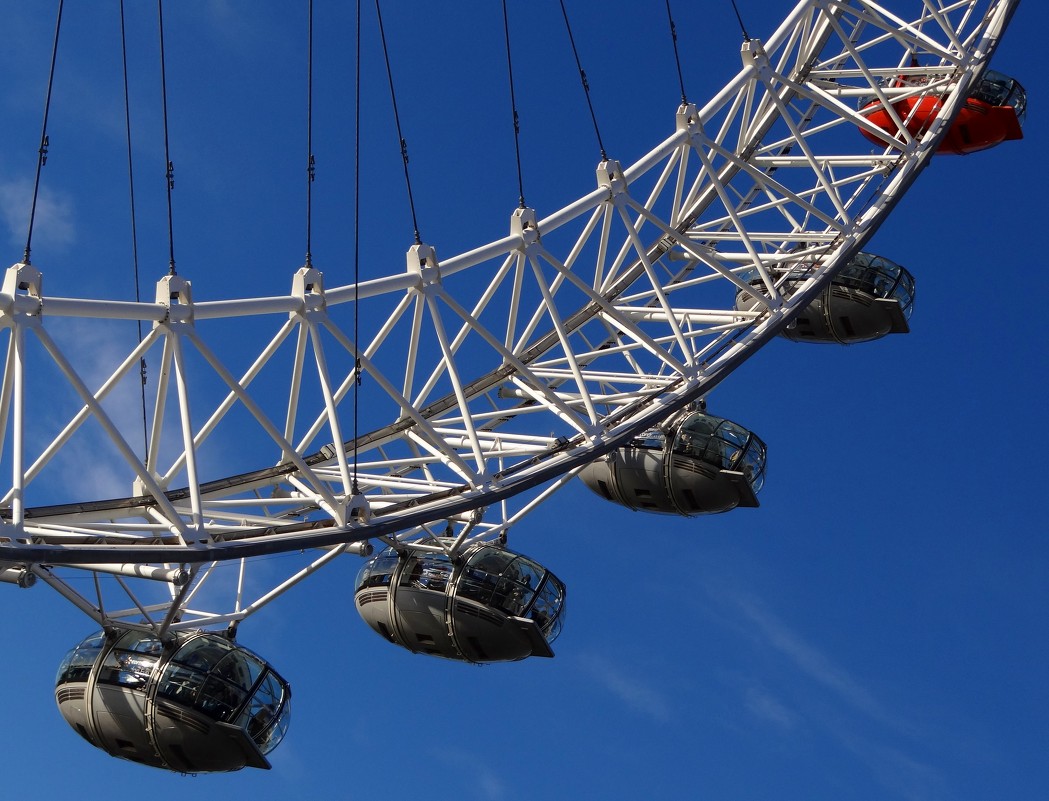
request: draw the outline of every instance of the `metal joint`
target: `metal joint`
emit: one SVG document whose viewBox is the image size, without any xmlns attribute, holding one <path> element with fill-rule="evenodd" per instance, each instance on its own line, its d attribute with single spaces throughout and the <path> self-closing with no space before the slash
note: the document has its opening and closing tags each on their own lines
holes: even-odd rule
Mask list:
<svg viewBox="0 0 1049 801">
<path fill-rule="evenodd" d="M 156 303 L 168 309 L 166 320 L 161 322 L 173 323 L 177 322 L 193 324 L 194 318 L 191 282 L 177 275 L 167 275 L 158 281 L 156 293 Z M 153 323 L 155 328 L 161 321 Z"/>
<path fill-rule="evenodd" d="M 440 266 L 437 259 L 435 250 L 429 245 L 418 243 L 408 249 L 406 259 L 407 273 L 419 275 L 421 285 L 441 284 Z"/>
<path fill-rule="evenodd" d="M 317 313 L 324 313 L 326 309 L 326 300 L 323 281 L 323 272 L 311 267 L 302 267 L 293 275 L 292 295 L 302 301 L 301 312 L 306 314 Z M 299 312 L 291 312 L 290 317 L 295 317 Z"/>
<path fill-rule="evenodd" d="M 598 186 L 602 188 L 607 188 L 612 196 L 626 193 L 628 188 L 628 184 L 619 161 L 606 159 L 599 164 L 596 171 Z"/>
<path fill-rule="evenodd" d="M 540 236 L 535 210 L 531 208 L 526 207 L 516 209 L 511 216 L 510 232 L 512 236 L 521 238 L 521 248 L 526 248 L 539 240 Z"/>
</svg>

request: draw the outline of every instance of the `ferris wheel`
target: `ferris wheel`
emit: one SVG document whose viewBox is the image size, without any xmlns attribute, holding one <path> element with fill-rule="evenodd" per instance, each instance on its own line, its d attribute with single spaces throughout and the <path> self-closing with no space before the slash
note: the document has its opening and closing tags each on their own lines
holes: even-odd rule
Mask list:
<svg viewBox="0 0 1049 801">
<path fill-rule="evenodd" d="M 692 516 L 757 505 L 765 470 L 765 445 L 753 431 L 706 408 L 707 394 L 772 338 L 849 344 L 907 331 L 915 279 L 888 258 L 866 252 L 865 245 L 934 154 L 977 151 L 1020 136 L 1026 101 L 1020 84 L 987 67 L 1017 3 L 1012 0 L 894 2 L 803 0 L 768 39 L 743 42 L 741 71 L 708 103 L 667 109 L 667 137 L 632 165 L 603 156 L 592 189 L 553 214 L 522 206 L 508 211 L 505 235 L 460 254 L 438 253 L 438 243 L 413 243 L 402 262 L 382 277 L 337 287 L 312 265 L 293 272 L 287 294 L 223 299 L 195 297 L 191 276 L 170 274 L 158 280 L 152 303 L 72 298 L 45 294 L 42 267 L 22 261 L 7 269 L 0 298 L 7 358 L 0 398 L 1 468 L 0 579 L 14 585 L 48 584 L 105 630 L 74 649 L 60 671 L 59 704 L 70 724 L 89 719 L 89 739 L 111 753 L 185 771 L 260 766 L 284 733 L 287 683 L 263 661 L 231 642 L 237 625 L 326 565 L 350 554 L 370 556 L 356 585 L 358 610 L 388 640 L 417 651 L 478 663 L 552 654 L 566 588 L 548 569 L 506 547 L 510 530 L 569 481 L 581 480 L 604 499 L 634 509 Z M 110 459 L 126 473 L 126 495 L 96 498 L 68 478 L 67 451 L 86 427 L 102 433 Z M 69 331 L 141 320 L 147 332 L 110 363 L 85 362 Z M 145 454 L 139 454 L 113 396 L 134 381 L 147 355 L 158 377 L 149 400 Z M 139 693 L 147 726 L 141 740 L 120 747 L 90 702 Z M 225 726 L 188 747 L 148 732 L 170 731 L 181 705 Z M 278 576 L 256 564 L 272 554 L 295 554 L 294 568 Z M 213 689 L 245 676 L 235 704 Z M 50 429 L 29 424 L 45 406 Z M 91 575 L 89 590 L 69 578 Z"/>
</svg>

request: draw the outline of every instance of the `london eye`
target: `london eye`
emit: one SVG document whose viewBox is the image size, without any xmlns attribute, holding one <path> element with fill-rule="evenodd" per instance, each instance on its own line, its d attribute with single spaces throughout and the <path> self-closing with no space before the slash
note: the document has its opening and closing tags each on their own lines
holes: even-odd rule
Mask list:
<svg viewBox="0 0 1049 801">
<path fill-rule="evenodd" d="M 355 280 L 319 260 L 289 265 L 282 281 L 272 263 L 241 272 L 235 281 L 197 252 L 153 279 L 140 301 L 98 286 L 65 288 L 53 278 L 42 233 L 5 275 L 3 305 L 6 362 L 0 409 L 4 432 L 3 579 L 14 587 L 54 590 L 100 630 L 69 653 L 87 672 L 60 671 L 56 694 L 65 719 L 95 746 L 130 760 L 190 773 L 263 766 L 286 728 L 287 675 L 238 643 L 240 628 L 290 592 L 308 593 L 315 574 L 350 569 L 357 609 L 376 633 L 411 651 L 482 663 L 551 655 L 567 603 L 555 559 L 524 534 L 535 510 L 557 504 L 564 488 L 586 484 L 593 502 L 689 518 L 758 506 L 775 452 L 714 391 L 770 342 L 804 360 L 807 341 L 847 345 L 907 332 L 921 313 L 923 273 L 900 242 L 883 242 L 874 235 L 931 161 L 1021 138 L 1027 99 L 1020 82 L 988 66 L 1016 4 L 1008 2 L 923 3 L 889 12 L 874 3 L 800 2 L 767 38 L 743 38 L 740 71 L 706 102 L 681 97 L 654 148 L 622 158 L 599 137 L 593 184 L 554 210 L 507 203 L 503 230 L 449 249 L 425 221 Z M 181 733 L 175 750 L 156 732 L 217 726 L 232 756 L 224 760 L 212 733 L 198 751 Z M 145 739 L 131 739 L 113 706 L 141 708 Z M 168 247 L 191 252 L 178 230 L 181 166 Z M 215 660 L 195 663 L 184 654 L 206 642 L 217 648 Z M 142 381 L 148 363 L 141 414 L 129 413 L 127 399 Z M 96 464 L 123 483 L 100 486 L 86 466 Z"/>
</svg>

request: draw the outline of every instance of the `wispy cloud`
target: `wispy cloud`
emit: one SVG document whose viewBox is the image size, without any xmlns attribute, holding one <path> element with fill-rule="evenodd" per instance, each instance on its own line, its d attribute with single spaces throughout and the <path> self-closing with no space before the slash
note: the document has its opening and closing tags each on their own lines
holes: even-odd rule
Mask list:
<svg viewBox="0 0 1049 801">
<path fill-rule="evenodd" d="M 720 622 L 752 640 L 757 650 L 782 656 L 776 663 L 776 683 L 782 688 L 775 693 L 765 688 L 760 680 L 732 681 L 742 696 L 742 704 L 752 718 L 788 733 L 803 724 L 821 728 L 842 748 L 866 766 L 876 781 L 897 797 L 913 801 L 936 801 L 947 796 L 947 783 L 940 770 L 907 752 L 921 749 L 926 736 L 917 726 L 874 694 L 864 683 L 768 608 L 758 596 L 709 580 L 706 588 Z"/>
<path fill-rule="evenodd" d="M 466 796 L 496 801 L 501 801 L 509 797 L 505 782 L 490 766 L 483 755 L 450 748 L 443 748 L 433 752 L 433 756 L 453 769 L 453 773 L 472 783 L 474 791 Z"/>
<path fill-rule="evenodd" d="M 744 692 L 745 703 L 748 710 L 754 717 L 764 721 L 770 722 L 783 729 L 794 729 L 798 724 L 800 716 L 789 708 L 779 699 L 762 687 L 750 686 Z"/>
<path fill-rule="evenodd" d="M 590 654 L 583 657 L 580 662 L 582 667 L 598 684 L 628 706 L 638 712 L 661 722 L 668 721 L 671 717 L 671 706 L 664 694 L 657 686 L 646 679 L 630 675 L 617 665 L 602 657 L 595 654 Z"/>
<path fill-rule="evenodd" d="M 768 609 L 756 597 L 739 594 L 734 594 L 724 598 L 733 604 L 744 619 L 766 644 L 788 658 L 795 668 L 812 680 L 833 692 L 839 699 L 878 722 L 900 729 L 910 728 L 903 720 L 889 713 L 867 688 L 824 653 L 803 639 L 800 635 Z"/>
<path fill-rule="evenodd" d="M 72 245 L 75 240 L 75 228 L 73 204 L 71 198 L 42 186 L 37 201 L 34 223 L 34 238 L 46 238 L 52 247 L 63 249 Z M 9 240 L 13 245 L 23 245 L 28 228 L 32 202 L 33 183 L 26 178 L 10 181 L 0 181 L 0 219 L 7 231 Z"/>
</svg>

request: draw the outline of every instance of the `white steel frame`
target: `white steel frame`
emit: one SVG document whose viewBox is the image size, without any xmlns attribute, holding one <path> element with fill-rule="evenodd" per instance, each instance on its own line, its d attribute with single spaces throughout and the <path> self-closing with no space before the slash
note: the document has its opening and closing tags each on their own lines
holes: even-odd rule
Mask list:
<svg viewBox="0 0 1049 801">
<path fill-rule="evenodd" d="M 426 243 L 409 248 L 405 271 L 356 285 L 325 288 L 322 272 L 303 267 L 284 296 L 198 302 L 187 279 L 171 275 L 158 282 L 155 303 L 47 297 L 35 267 L 17 263 L 6 272 L 0 302 L 7 352 L 0 398 L 0 459 L 12 478 L 0 501 L 0 580 L 48 583 L 99 623 L 167 629 L 236 624 L 344 552 L 367 553 L 370 540 L 430 542 L 453 553 L 477 540 L 498 538 L 585 465 L 705 394 L 793 319 L 866 241 L 926 164 L 945 130 L 985 68 L 1017 2 L 1010 0 L 913 0 L 897 13 L 876 2 L 805 0 L 767 41 L 744 43 L 742 72 L 703 108 L 681 106 L 671 135 L 633 166 L 601 162 L 594 191 L 542 220 L 530 209 L 516 209 L 503 239 L 441 261 Z M 101 431 L 132 486 L 124 499 L 33 503 L 64 450 L 86 425 Z M 153 328 L 93 389 L 74 351 L 51 333 L 64 317 L 101 325 L 117 320 L 147 320 Z M 162 365 L 152 404 L 147 458 L 137 455 L 119 417 L 106 407 L 112 390 L 135 377 L 143 355 Z M 889 134 L 867 122 L 863 106 L 930 94 L 943 98 L 941 112 L 921 135 Z M 244 441 L 268 443 L 270 465 L 214 479 L 202 456 L 217 433 L 234 429 Z M 30 436 L 27 419 L 57 397 L 71 410 L 57 433 L 41 439 Z M 786 265 L 812 264 L 802 288 L 787 299 L 778 289 Z M 270 333 L 259 341 L 233 335 L 248 317 Z M 736 311 L 738 291 L 761 300 L 758 312 Z M 295 553 L 293 568 L 264 558 Z M 359 362 L 361 409 L 352 406 Z M 353 414 L 366 422 L 353 442 Z M 31 377 L 53 376 L 44 392 Z"/>
</svg>

